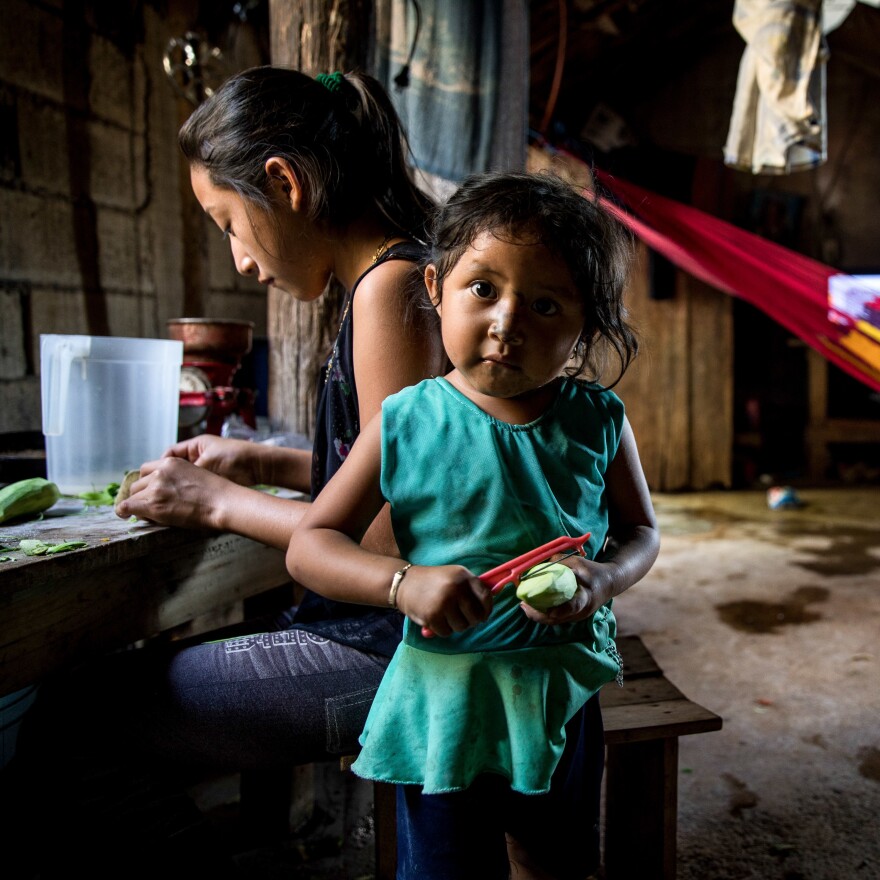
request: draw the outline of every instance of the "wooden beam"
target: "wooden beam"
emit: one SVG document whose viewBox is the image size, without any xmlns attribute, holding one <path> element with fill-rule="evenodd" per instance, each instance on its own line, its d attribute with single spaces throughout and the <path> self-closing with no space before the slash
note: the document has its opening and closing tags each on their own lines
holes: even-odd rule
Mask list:
<svg viewBox="0 0 880 880">
<path fill-rule="evenodd" d="M 337 326 L 341 291 L 335 283 L 322 298 L 313 302 L 300 302 L 288 293 L 270 287 L 268 302 L 269 375 L 268 410 L 273 427 L 313 437 L 317 380 L 321 364 L 328 354 Z M 367 0 L 270 0 L 270 56 L 272 65 L 298 69 L 308 74 L 365 67 L 370 47 L 369 35 L 373 3 Z"/>
</svg>

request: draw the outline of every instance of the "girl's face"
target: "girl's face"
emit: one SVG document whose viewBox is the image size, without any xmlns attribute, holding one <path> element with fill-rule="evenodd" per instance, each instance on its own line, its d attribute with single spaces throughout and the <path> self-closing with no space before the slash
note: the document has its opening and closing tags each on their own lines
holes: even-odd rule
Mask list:
<svg viewBox="0 0 880 880">
<path fill-rule="evenodd" d="M 442 301 L 438 295 L 436 273 L 432 265 L 426 270 L 426 282 L 441 319 L 442 339 L 455 370 L 448 379 L 474 401 L 495 415 L 506 408 L 494 399 L 512 400 L 526 406 L 526 417 L 533 403 L 538 415 L 550 398 L 550 383 L 559 376 L 571 357 L 585 321 L 581 298 L 565 263 L 541 244 L 505 242 L 486 232 L 477 237 L 443 281 Z"/>
<path fill-rule="evenodd" d="M 302 219 L 302 215 L 281 196 L 273 216 L 268 216 L 261 210 L 247 206 L 242 197 L 232 190 L 214 186 L 206 169 L 195 164 L 191 169 L 191 184 L 197 199 L 205 211 L 214 221 L 229 241 L 236 269 L 243 276 L 256 276 L 261 284 L 271 285 L 287 292 L 302 301 L 314 300 L 324 292 L 330 273 L 320 260 L 320 252 L 312 226 Z M 283 182 L 279 180 L 279 194 L 290 190 L 282 190 Z"/>
</svg>

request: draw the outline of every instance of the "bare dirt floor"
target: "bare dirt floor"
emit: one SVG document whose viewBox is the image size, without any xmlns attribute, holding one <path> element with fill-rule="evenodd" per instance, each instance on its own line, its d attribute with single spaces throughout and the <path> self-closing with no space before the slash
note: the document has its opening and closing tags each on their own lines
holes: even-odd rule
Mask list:
<svg viewBox="0 0 880 880">
<path fill-rule="evenodd" d="M 669 678 L 683 693 L 723 717 L 722 730 L 683 738 L 680 745 L 678 841 L 678 880 L 880 880 L 880 485 L 867 488 L 799 490 L 800 508 L 771 510 L 764 491 L 654 495 L 662 533 L 661 556 L 647 578 L 614 601 L 620 634 L 639 634 Z M 312 767 L 318 808 L 306 830 L 278 846 L 239 853 L 234 859 L 241 878 L 344 880 L 372 877 L 372 836 L 369 789 L 334 765 Z"/>
<path fill-rule="evenodd" d="M 660 558 L 648 577 L 614 602 L 621 633 L 639 633 L 670 680 L 688 696 L 722 716 L 722 731 L 681 738 L 680 752 L 678 847 L 678 880 L 878 880 L 880 876 L 880 487 L 864 489 L 798 491 L 801 508 L 770 510 L 764 492 L 718 492 L 654 497 L 663 536 Z"/>
</svg>

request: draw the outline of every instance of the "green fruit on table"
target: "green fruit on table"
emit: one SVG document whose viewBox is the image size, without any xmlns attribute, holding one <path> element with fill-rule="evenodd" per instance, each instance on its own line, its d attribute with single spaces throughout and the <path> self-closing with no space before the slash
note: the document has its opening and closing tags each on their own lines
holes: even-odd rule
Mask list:
<svg viewBox="0 0 880 880">
<path fill-rule="evenodd" d="M 574 596 L 577 588 L 576 578 L 572 569 L 561 563 L 542 563 L 524 574 L 516 591 L 517 597 L 539 611 L 544 611 L 568 601 Z"/>
<path fill-rule="evenodd" d="M 60 492 L 56 484 L 43 478 L 36 477 L 15 482 L 0 489 L 0 523 L 28 515 L 41 513 L 56 503 L 60 498 Z"/>
</svg>

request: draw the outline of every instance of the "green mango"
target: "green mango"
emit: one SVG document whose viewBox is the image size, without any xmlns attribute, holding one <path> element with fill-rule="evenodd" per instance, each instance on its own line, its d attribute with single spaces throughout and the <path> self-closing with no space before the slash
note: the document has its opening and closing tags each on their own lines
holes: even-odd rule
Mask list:
<svg viewBox="0 0 880 880">
<path fill-rule="evenodd" d="M 34 477 L 15 482 L 0 489 L 0 522 L 38 514 L 48 509 L 60 499 L 60 492 L 56 484 L 40 477 Z"/>
<path fill-rule="evenodd" d="M 517 597 L 539 611 L 544 611 L 570 600 L 575 594 L 577 587 L 576 577 L 572 569 L 561 563 L 543 563 L 526 572 L 521 579 L 516 591 Z"/>
</svg>

